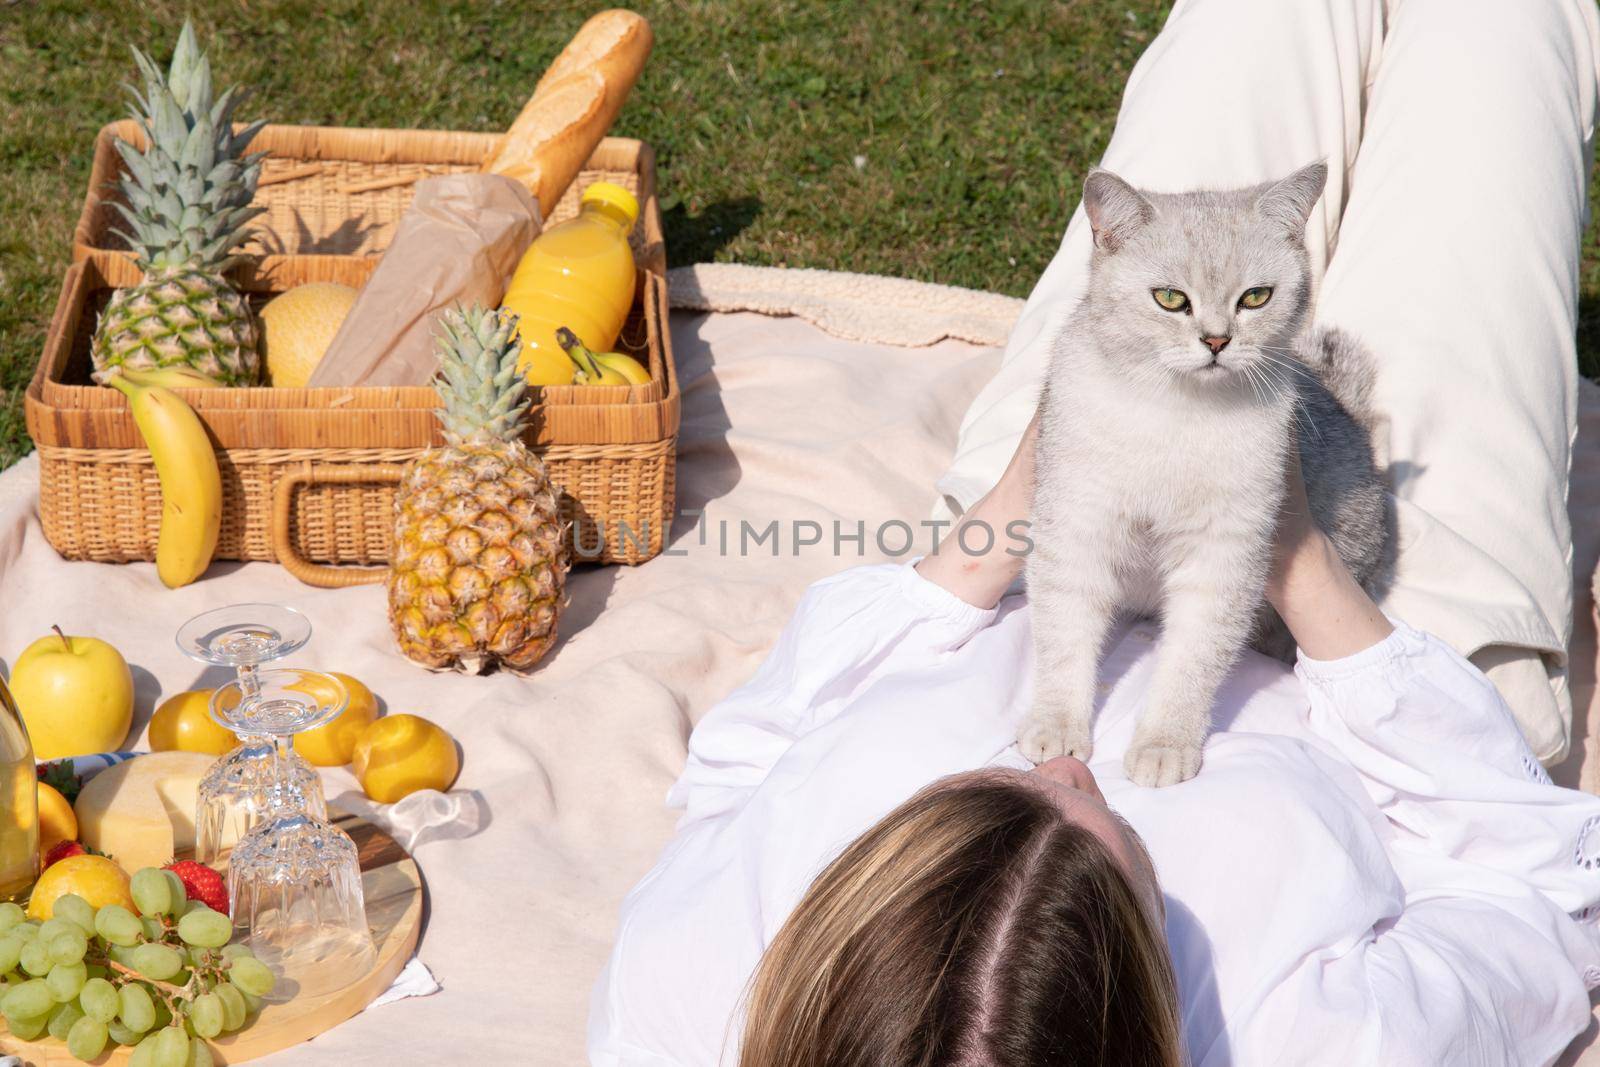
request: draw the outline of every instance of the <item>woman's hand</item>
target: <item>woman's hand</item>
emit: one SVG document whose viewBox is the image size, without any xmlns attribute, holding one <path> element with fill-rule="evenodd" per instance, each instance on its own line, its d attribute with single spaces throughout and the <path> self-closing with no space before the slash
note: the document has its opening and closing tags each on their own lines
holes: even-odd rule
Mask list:
<svg viewBox="0 0 1600 1067">
<path fill-rule="evenodd" d="M 1266 597 L 1283 620 L 1304 654 L 1315 659 L 1337 659 L 1352 655 L 1384 640 L 1394 628 L 1350 573 L 1325 535 L 1311 517 L 1297 448 L 1292 448 L 1287 473 L 1287 484 L 1275 540 L 1273 565 L 1266 588 Z"/>
<path fill-rule="evenodd" d="M 1011 523 L 1030 518 L 1034 481 L 1034 460 L 1039 432 L 1039 419 L 1037 412 L 1025 431 L 1012 458 L 995 487 L 962 516 L 931 553 L 917 564 L 918 573 L 969 603 L 985 608 L 994 607 L 1021 571 L 1025 557 L 1015 554 L 1016 544 L 1008 533 Z M 970 552 L 963 547 L 962 528 L 986 523 L 989 533 L 977 532 L 967 536 L 964 543 L 975 547 L 988 545 L 986 552 Z"/>
</svg>

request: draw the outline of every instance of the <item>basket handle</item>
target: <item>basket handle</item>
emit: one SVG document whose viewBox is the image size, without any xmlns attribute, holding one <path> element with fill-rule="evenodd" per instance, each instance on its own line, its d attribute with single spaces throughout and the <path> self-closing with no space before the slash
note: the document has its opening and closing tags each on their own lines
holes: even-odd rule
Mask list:
<svg viewBox="0 0 1600 1067">
<path fill-rule="evenodd" d="M 388 567 L 355 568 L 315 564 L 297 554 L 290 536 L 292 508 L 296 489 L 302 486 L 348 484 L 399 484 L 405 468 L 398 464 L 333 465 L 319 467 L 308 462 L 285 473 L 275 487 L 271 531 L 272 550 L 279 563 L 291 574 L 308 585 L 325 588 L 337 588 L 384 582 L 388 573 Z"/>
</svg>

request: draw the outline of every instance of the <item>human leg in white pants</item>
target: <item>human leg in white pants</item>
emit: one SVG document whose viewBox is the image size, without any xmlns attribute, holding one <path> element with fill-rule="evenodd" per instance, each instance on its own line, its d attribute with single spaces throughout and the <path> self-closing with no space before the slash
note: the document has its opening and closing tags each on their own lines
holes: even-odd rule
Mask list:
<svg viewBox="0 0 1600 1067">
<path fill-rule="evenodd" d="M 1310 162 L 1325 158 L 1330 169 L 1326 192 L 1306 226 L 1313 276 L 1320 278 L 1331 250 L 1346 189 L 1346 176 L 1359 147 L 1366 87 L 1374 76 L 1383 24 L 1382 0 L 1179 0 L 1163 29 L 1138 62 L 1130 77 L 1103 164 L 1134 184 L 1157 191 L 1241 187 L 1281 177 Z M 946 515 L 965 510 L 997 481 L 1033 413 L 1051 339 L 1082 295 L 1092 237 L 1082 209 L 1073 215 L 1060 248 L 1031 295 L 1011 335 L 1000 372 L 978 395 L 964 418 L 956 458 L 938 486 Z"/>
<path fill-rule="evenodd" d="M 1500 687 L 1539 758 L 1558 759 L 1566 748 L 1571 711 L 1563 666 L 1571 629 L 1571 542 L 1566 503 L 1571 438 L 1575 430 L 1577 269 L 1591 134 L 1594 128 L 1600 29 L 1593 0 L 1391 0 L 1389 24 L 1338 241 L 1318 303 L 1316 320 L 1350 329 L 1373 350 L 1378 364 L 1375 405 L 1389 420 L 1377 447 L 1387 458 L 1397 505 L 1401 553 L 1396 582 L 1384 608 L 1469 653 Z"/>
<path fill-rule="evenodd" d="M 1374 200 L 1417 195 L 1422 186 L 1404 167 L 1368 166 L 1361 121 L 1368 99 L 1362 91 L 1389 62 L 1381 9 L 1371 5 L 1312 0 L 1265 5 L 1234 0 L 1198 0 L 1181 4 L 1136 69 L 1104 165 L 1156 190 L 1238 186 L 1278 176 L 1321 154 L 1332 171 L 1319 218 L 1336 273 L 1343 261 L 1367 285 L 1362 320 L 1336 316 L 1358 333 L 1396 302 L 1395 282 L 1377 252 L 1351 255 L 1337 213 L 1351 168 L 1374 175 L 1354 193 Z M 1548 180 L 1528 184 L 1521 192 L 1522 225 L 1537 214 L 1542 236 L 1516 254 L 1472 240 L 1467 227 L 1446 254 L 1468 262 L 1505 255 L 1548 274 L 1567 272 L 1567 300 L 1545 324 L 1564 324 L 1565 342 L 1543 358 L 1569 368 L 1530 385 L 1513 362 L 1495 363 L 1491 389 L 1514 377 L 1525 394 L 1518 407 L 1447 437 L 1457 461 L 1433 472 L 1401 461 L 1404 531 L 1428 530 L 1426 539 L 1412 535 L 1391 606 L 1397 613 L 1472 652 L 1495 674 L 1543 757 L 1556 756 L 1565 738 L 1566 710 L 1545 681 L 1540 651 L 1559 656 L 1567 634 L 1564 494 L 1571 391 L 1571 302 L 1581 218 L 1546 208 Z M 1493 36 L 1496 17 L 1521 22 L 1495 55 L 1476 60 L 1496 67 L 1497 94 L 1515 95 L 1501 83 L 1515 84 L 1532 99 L 1508 104 L 1511 122 L 1549 127 L 1513 138 L 1535 171 L 1554 170 L 1574 203 L 1582 203 L 1583 141 L 1593 122 L 1592 15 L 1576 14 L 1581 0 L 1486 1 L 1460 4 L 1444 0 L 1458 26 L 1431 26 L 1432 34 L 1474 38 L 1474 18 Z M 991 484 L 1031 413 L 1050 338 L 1081 293 L 1089 237 L 1080 215 L 1022 314 L 1000 372 L 968 411 L 952 469 L 940 483 L 945 508 L 958 511 Z M 1557 451 L 1518 453 L 1524 469 L 1511 504 L 1481 513 L 1467 534 L 1417 509 L 1417 487 L 1440 486 L 1428 499 L 1452 495 L 1446 472 L 1471 471 L 1484 434 L 1520 419 L 1527 425 L 1504 430 L 1507 440 L 1559 440 Z M 1474 200 L 1472 211 L 1454 215 L 1460 223 L 1499 209 L 1500 184 L 1474 194 L 1482 174 L 1456 164 L 1489 138 L 1452 127 L 1454 140 L 1429 139 L 1434 168 L 1452 171 L 1450 200 Z M 1427 415 L 1417 432 L 1432 433 L 1442 411 L 1385 385 L 1383 401 L 1407 408 L 1394 425 L 1410 428 L 1412 404 Z M 1420 39 L 1404 58 L 1424 80 L 1430 63 L 1455 64 L 1455 52 Z M 1560 545 L 1510 569 L 1498 555 L 1524 543 Z M 1466 597 L 1439 595 L 1435 558 Z M 1419 385 L 1447 370 L 1437 359 L 1415 363 Z M 1518 505 L 1531 497 L 1555 499 L 1557 515 Z M 1381 364 L 1391 357 L 1388 344 L 1368 336 Z M 1538 596 L 1523 584 L 1522 574 L 1543 574 Z M 1419 300 L 1413 310 L 1425 331 L 1431 314 Z M 1362 243 L 1375 249 L 1384 235 L 1375 225 Z M 1516 247 L 1522 235 L 1506 231 L 1495 240 Z M 1493 307 L 1496 298 L 1475 294 L 1462 299 Z M 1392 243 L 1425 244 L 1431 237 L 1413 235 Z M 1486 366 L 1506 352 L 1481 357 Z"/>
</svg>

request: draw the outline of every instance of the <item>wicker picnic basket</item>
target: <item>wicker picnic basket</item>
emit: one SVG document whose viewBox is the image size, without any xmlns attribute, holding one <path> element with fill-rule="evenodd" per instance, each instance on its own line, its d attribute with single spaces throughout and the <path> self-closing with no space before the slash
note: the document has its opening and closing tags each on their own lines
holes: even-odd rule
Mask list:
<svg viewBox="0 0 1600 1067">
<path fill-rule="evenodd" d="M 259 388 L 184 390 L 217 445 L 225 495 L 218 559 L 277 561 L 314 585 L 343 585 L 379 579 L 383 572 L 336 565 L 386 563 L 394 518 L 394 492 L 403 463 L 440 440 L 431 388 Z M 638 194 L 642 212 L 632 240 L 640 270 L 634 306 L 617 347 L 645 362 L 652 381 L 638 386 L 534 387 L 528 440 L 560 489 L 577 561 L 641 563 L 662 551 L 673 512 L 679 393 L 667 324 L 664 252 L 651 149 L 640 141 L 607 138 L 554 211 L 551 223 L 573 216 L 582 187 L 598 179 L 618 182 Z M 74 251 L 42 355 L 25 397 L 26 421 L 41 458 L 40 512 L 46 538 L 67 559 L 121 561 L 154 559 L 161 509 L 160 484 L 122 393 L 91 384 L 88 348 L 98 314 L 114 289 L 138 281 L 131 256 L 109 231 L 116 217 L 107 203 L 119 164 L 111 138 L 137 139 L 137 126 L 125 121 L 102 129 Z M 413 180 L 432 174 L 476 170 L 500 138 L 479 133 L 266 126 L 252 146 L 269 152 L 256 202 L 267 207 L 252 249 L 260 258 L 236 279 L 254 306 L 300 283 L 329 280 L 359 287 L 369 276 L 411 197 Z"/>
</svg>

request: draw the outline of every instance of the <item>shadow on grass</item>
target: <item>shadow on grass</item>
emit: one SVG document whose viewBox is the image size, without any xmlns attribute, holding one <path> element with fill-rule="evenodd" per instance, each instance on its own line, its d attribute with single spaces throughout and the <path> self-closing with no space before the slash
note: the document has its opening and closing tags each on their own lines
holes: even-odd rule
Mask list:
<svg viewBox="0 0 1600 1067">
<path fill-rule="evenodd" d="M 763 208 L 762 200 L 751 195 L 716 201 L 694 215 L 682 202 L 672 204 L 663 214 L 663 224 L 670 259 L 674 265 L 714 261 L 717 253 L 730 244 L 759 217 Z"/>
<path fill-rule="evenodd" d="M 1580 295 L 1577 321 L 1576 344 L 1579 372 L 1590 379 L 1600 379 L 1600 292 L 1584 292 Z"/>
</svg>

